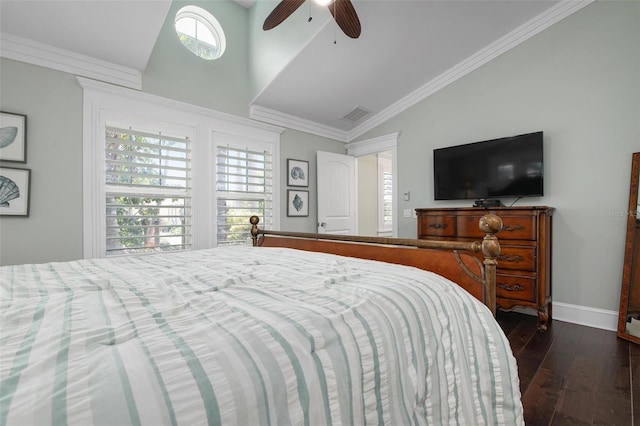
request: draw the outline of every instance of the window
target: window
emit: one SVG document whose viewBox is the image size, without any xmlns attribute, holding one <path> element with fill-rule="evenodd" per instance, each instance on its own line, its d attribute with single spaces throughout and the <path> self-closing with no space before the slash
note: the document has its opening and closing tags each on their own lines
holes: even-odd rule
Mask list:
<svg viewBox="0 0 640 426">
<path fill-rule="evenodd" d="M 106 127 L 105 166 L 106 248 L 106 256 L 173 250 L 184 250 L 191 248 L 191 175 L 190 142 L 187 138 L 182 139 L 127 129 Z"/>
<path fill-rule="evenodd" d="M 249 216 L 256 213 L 267 228 L 279 228 L 279 193 L 272 188 L 279 188 L 279 159 L 280 129 L 250 120 L 156 96 L 79 77 L 78 82 L 83 86 L 83 233 L 83 256 L 87 258 L 208 248 L 234 241 L 247 241 L 250 229 Z"/>
<path fill-rule="evenodd" d="M 221 57 L 225 50 L 226 44 L 226 39 L 221 26 L 214 16 L 205 10 L 195 6 L 185 6 L 178 11 L 175 18 L 175 28 L 179 39 L 184 46 L 195 55 L 206 60 L 213 60 Z"/>
<path fill-rule="evenodd" d="M 237 140 L 234 144 L 216 145 L 216 189 L 217 219 L 217 245 L 242 244 L 247 243 L 250 239 L 250 232 L 249 217 L 256 214 L 260 218 L 261 228 L 270 229 L 273 224 L 273 152 L 268 144 L 250 147 Z"/>
<path fill-rule="evenodd" d="M 378 229 L 379 234 L 383 234 L 391 232 L 393 227 L 393 184 L 392 161 L 390 157 L 384 154 L 379 154 L 378 159 Z"/>
</svg>

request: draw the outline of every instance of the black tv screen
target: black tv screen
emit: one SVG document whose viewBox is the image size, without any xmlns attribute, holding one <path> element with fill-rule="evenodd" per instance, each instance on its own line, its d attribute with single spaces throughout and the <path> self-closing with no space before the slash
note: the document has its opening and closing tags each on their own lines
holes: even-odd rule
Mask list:
<svg viewBox="0 0 640 426">
<path fill-rule="evenodd" d="M 434 149 L 434 186 L 435 200 L 485 199 L 515 197 L 543 196 L 543 131 L 437 149 Z"/>
</svg>

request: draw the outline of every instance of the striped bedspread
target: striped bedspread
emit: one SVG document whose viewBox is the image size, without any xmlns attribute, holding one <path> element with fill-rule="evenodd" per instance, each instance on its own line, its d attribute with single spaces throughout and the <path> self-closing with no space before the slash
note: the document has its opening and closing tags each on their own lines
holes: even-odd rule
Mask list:
<svg viewBox="0 0 640 426">
<path fill-rule="evenodd" d="M 523 425 L 516 363 L 507 341 L 486 307 L 446 279 L 414 268 L 280 248 L 227 247 L 190 252 L 6 267 L 0 268 L 0 425 L 219 425 Z"/>
</svg>

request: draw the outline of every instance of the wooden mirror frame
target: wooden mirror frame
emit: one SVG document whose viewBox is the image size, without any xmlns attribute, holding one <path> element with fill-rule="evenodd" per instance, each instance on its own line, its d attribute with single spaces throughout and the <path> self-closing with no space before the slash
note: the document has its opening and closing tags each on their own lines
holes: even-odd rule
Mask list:
<svg viewBox="0 0 640 426">
<path fill-rule="evenodd" d="M 636 232 L 636 228 L 638 203 L 639 177 L 640 171 L 640 151 L 632 155 L 632 163 L 629 198 L 629 207 L 627 213 L 628 218 L 626 231 L 625 248 L 619 314 L 617 333 L 618 337 L 632 341 L 636 343 L 640 343 L 640 336 L 629 334 L 626 330 L 626 323 L 628 311 L 633 269 L 640 268 L 640 264 L 632 265 L 632 260 L 640 256 L 636 253 L 634 257 L 634 247 L 638 248 L 638 242 L 634 242 L 634 236 Z"/>
</svg>

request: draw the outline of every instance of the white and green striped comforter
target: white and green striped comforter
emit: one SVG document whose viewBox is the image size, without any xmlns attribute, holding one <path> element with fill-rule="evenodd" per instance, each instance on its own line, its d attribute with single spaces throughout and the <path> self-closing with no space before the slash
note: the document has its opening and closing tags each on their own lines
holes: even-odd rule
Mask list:
<svg viewBox="0 0 640 426">
<path fill-rule="evenodd" d="M 201 425 L 359 425 L 363 424 L 498 425 L 523 424 L 516 364 L 508 343 L 489 311 L 464 291 L 442 277 L 412 268 L 328 255 L 276 248 L 228 247 L 193 252 L 5 267 L 1 268 L 0 339 L 0 425 L 93 425 Z"/>
</svg>

